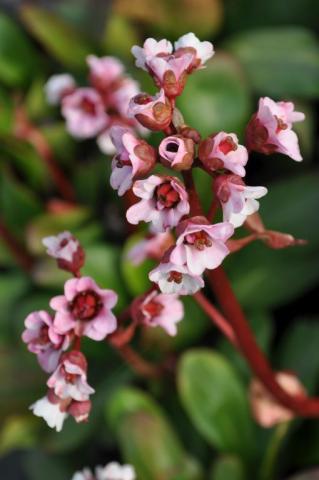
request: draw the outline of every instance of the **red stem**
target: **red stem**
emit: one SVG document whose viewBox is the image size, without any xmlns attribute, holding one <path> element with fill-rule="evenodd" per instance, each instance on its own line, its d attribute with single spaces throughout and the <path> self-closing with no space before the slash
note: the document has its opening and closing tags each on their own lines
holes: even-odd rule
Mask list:
<svg viewBox="0 0 319 480">
<path fill-rule="evenodd" d="M 201 307 L 212 321 L 219 329 L 228 339 L 233 345 L 237 346 L 237 342 L 232 328 L 228 322 L 223 316 L 210 302 L 201 292 L 198 292 L 193 295 L 193 297 L 195 300 Z"/>
<path fill-rule="evenodd" d="M 136 352 L 128 345 L 124 345 L 118 348 L 116 345 L 112 344 L 116 349 L 121 356 L 131 367 L 134 370 L 141 376 L 154 378 L 155 377 L 159 377 L 162 373 L 160 368 L 151 364 L 145 360 Z"/>
<path fill-rule="evenodd" d="M 28 120 L 26 113 L 22 107 L 18 107 L 16 111 L 15 126 L 15 133 L 17 137 L 27 141 L 32 144 L 40 156 L 44 160 L 52 179 L 61 195 L 64 200 L 73 203 L 75 200 L 75 193 L 72 185 L 68 178 L 55 160 L 52 150 L 43 133 Z"/>
<path fill-rule="evenodd" d="M 191 170 L 189 170 L 182 172 L 182 173 L 186 189 L 188 193 L 189 197 L 190 211 L 190 215 L 193 216 L 203 215 L 203 213 L 200 201 L 196 191 L 195 185 L 193 177 Z"/>
<path fill-rule="evenodd" d="M 307 417 L 319 416 L 319 398 L 308 398 L 304 396 L 293 396 L 289 394 L 280 386 L 276 380 L 275 375 L 264 355 L 259 348 L 255 340 L 254 335 L 249 326 L 240 305 L 235 296 L 229 281 L 223 269 L 221 267 L 207 272 L 207 276 L 212 287 L 224 312 L 232 325 L 234 331 L 240 348 L 247 360 L 252 370 L 274 397 L 282 404 L 299 415 Z"/>
<path fill-rule="evenodd" d="M 17 264 L 26 272 L 29 273 L 32 268 L 34 262 L 32 256 L 25 249 L 22 244 L 19 243 L 15 237 L 10 231 L 2 218 L 0 216 L 0 235 L 4 243 L 15 259 Z"/>
</svg>

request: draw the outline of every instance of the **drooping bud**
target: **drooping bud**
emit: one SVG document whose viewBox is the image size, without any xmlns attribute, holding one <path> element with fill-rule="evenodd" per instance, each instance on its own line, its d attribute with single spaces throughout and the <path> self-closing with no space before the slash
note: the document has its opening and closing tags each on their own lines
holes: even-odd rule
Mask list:
<svg viewBox="0 0 319 480">
<path fill-rule="evenodd" d="M 151 130 L 158 131 L 166 129 L 170 125 L 172 118 L 172 108 L 170 102 L 165 96 L 164 90 L 162 88 L 159 93 L 154 96 L 151 96 L 145 93 L 141 93 L 132 98 L 129 104 L 128 115 L 130 117 L 135 117 L 141 125 Z"/>
<path fill-rule="evenodd" d="M 201 141 L 201 135 L 199 131 L 194 128 L 193 128 L 186 125 L 182 127 L 181 127 L 179 131 L 179 133 L 184 137 L 193 140 L 194 143 L 199 144 Z"/>
<path fill-rule="evenodd" d="M 169 168 L 179 171 L 186 170 L 190 169 L 193 162 L 194 156 L 194 144 L 193 140 L 184 137 L 180 135 L 175 135 L 164 138 L 161 143 L 159 147 L 159 151 L 163 165 Z"/>
<path fill-rule="evenodd" d="M 47 248 L 47 254 L 56 259 L 59 268 L 70 272 L 77 276 L 85 261 L 85 252 L 77 239 L 68 231 L 65 231 L 55 236 L 44 237 L 42 240 L 43 245 Z"/>
</svg>

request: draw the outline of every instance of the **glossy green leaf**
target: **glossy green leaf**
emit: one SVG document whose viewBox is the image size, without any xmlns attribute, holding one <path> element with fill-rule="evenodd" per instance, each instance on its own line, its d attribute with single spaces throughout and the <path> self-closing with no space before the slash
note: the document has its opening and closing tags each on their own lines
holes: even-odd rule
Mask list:
<svg viewBox="0 0 319 480">
<path fill-rule="evenodd" d="M 213 468 L 211 473 L 210 480 L 246 480 L 245 471 L 244 467 L 240 459 L 234 456 L 225 456 L 218 459 Z"/>
<path fill-rule="evenodd" d="M 10 273 L 8 272 L 5 274 L 0 274 L 0 309 L 1 313 L 0 320 L 0 340 L 3 341 L 11 335 L 13 307 L 17 304 L 28 289 L 28 280 L 24 275 L 17 272 Z"/>
<path fill-rule="evenodd" d="M 181 400 L 190 418 L 196 427 L 208 442 L 222 452 L 238 454 L 247 460 L 252 459 L 254 455 L 253 427 L 248 405 L 245 388 L 240 382 L 233 368 L 224 357 L 212 351 L 204 349 L 190 350 L 182 356 L 178 369 L 178 387 Z"/>
<path fill-rule="evenodd" d="M 7 134 L 11 131 L 13 122 L 13 103 L 11 98 L 8 93 L 4 88 L 0 87 L 0 135 Z"/>
<path fill-rule="evenodd" d="M 121 449 L 126 460 L 134 465 L 137 472 L 137 477 L 146 480 L 197 480 L 203 479 L 198 464 L 190 457 L 186 453 L 172 426 L 158 405 L 148 396 L 140 391 L 128 388 L 124 388 L 117 391 L 111 398 L 106 411 L 108 418 L 116 432 Z"/>
<path fill-rule="evenodd" d="M 86 56 L 92 53 L 92 46 L 85 41 L 82 34 L 75 29 L 61 18 L 52 12 L 43 8 L 30 5 L 26 5 L 21 8 L 21 17 L 26 26 L 30 31 L 55 58 L 69 68 L 81 69 L 85 69 L 85 60 Z"/>
<path fill-rule="evenodd" d="M 305 98 L 319 98 L 319 43 L 314 33 L 309 30 L 298 27 L 273 27 L 240 33 L 227 42 L 226 46 L 241 62 L 253 87 L 259 94 L 276 96 L 295 95 Z"/>
<path fill-rule="evenodd" d="M 309 392 L 314 392 L 317 382 L 319 371 L 319 359 L 317 354 L 319 341 L 319 325 L 315 318 L 313 321 L 300 321 L 295 323 L 287 332 L 284 338 L 278 347 L 277 356 L 280 368 L 286 370 L 290 370 L 296 373 Z"/>
<path fill-rule="evenodd" d="M 11 87 L 19 87 L 25 85 L 25 83 L 29 81 L 36 72 L 37 62 L 37 54 L 28 38 L 15 22 L 6 15 L 0 12 L 0 81 Z"/>
<path fill-rule="evenodd" d="M 239 65 L 232 57 L 221 54 L 218 54 L 208 63 L 207 68 L 197 72 L 188 79 L 184 94 L 178 100 L 177 106 L 182 112 L 187 124 L 199 130 L 203 136 L 222 130 L 229 132 L 234 131 L 238 133 L 242 132 L 251 112 L 251 105 L 250 96 L 247 84 Z"/>
<path fill-rule="evenodd" d="M 270 186 L 268 195 L 261 200 L 261 207 L 260 211 L 265 224 L 268 228 L 292 234 L 297 238 L 303 238 L 309 241 L 308 245 L 288 248 L 281 250 L 273 250 L 260 243 L 256 242 L 228 258 L 225 263 L 226 268 L 229 273 L 235 291 L 241 303 L 248 308 L 262 308 L 279 306 L 301 295 L 319 279 L 319 261 L 317 251 L 317 247 L 319 239 L 319 219 L 316 212 L 319 204 L 318 174 L 306 174 L 287 180 L 283 180 Z"/>
</svg>

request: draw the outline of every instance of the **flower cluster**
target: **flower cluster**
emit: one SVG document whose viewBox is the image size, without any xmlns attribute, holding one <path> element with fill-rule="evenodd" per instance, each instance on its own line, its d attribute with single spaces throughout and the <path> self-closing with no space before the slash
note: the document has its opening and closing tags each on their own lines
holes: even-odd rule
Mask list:
<svg viewBox="0 0 319 480">
<path fill-rule="evenodd" d="M 116 58 L 109 56 L 99 58 L 90 54 L 87 58 L 89 70 L 89 86 L 77 86 L 75 79 L 70 74 L 60 74 L 54 75 L 46 82 L 45 91 L 48 103 L 61 106 L 61 112 L 66 121 L 66 128 L 73 137 L 80 139 L 97 138 L 98 145 L 102 152 L 109 154 L 115 153 L 110 137 L 110 128 L 114 125 L 120 125 L 129 128 L 137 127 L 137 122 L 133 119 L 128 119 L 127 110 L 130 99 L 137 94 L 139 90 L 137 82 L 125 74 L 124 65 Z"/>
<path fill-rule="evenodd" d="M 67 416 L 72 415 L 77 422 L 87 421 L 91 407 L 90 397 L 94 392 L 93 388 L 87 383 L 87 361 L 84 355 L 80 350 L 81 337 L 85 336 L 97 341 L 102 340 L 117 329 L 117 320 L 111 310 L 117 302 L 117 295 L 114 291 L 100 288 L 91 277 L 81 277 L 80 270 L 84 263 L 84 251 L 77 239 L 72 236 L 70 232 L 64 232 L 59 235 L 45 238 L 43 242 L 47 249 L 47 253 L 56 259 L 59 267 L 72 273 L 75 277 L 66 281 L 64 288 L 64 294 L 51 299 L 50 304 L 53 314 L 43 310 L 34 312 L 28 315 L 25 321 L 25 329 L 22 335 L 22 339 L 27 345 L 29 350 L 37 355 L 38 361 L 44 371 L 51 374 L 47 382 L 48 390 L 46 396 L 39 400 L 30 407 L 36 416 L 43 417 L 50 427 L 60 431 Z"/>
<path fill-rule="evenodd" d="M 91 470 L 87 468 L 81 471 L 77 472 L 73 475 L 72 480 L 135 480 L 136 478 L 134 467 L 130 465 L 123 465 L 123 466 L 116 462 L 112 462 L 104 466 L 96 466 L 94 475 Z"/>
<path fill-rule="evenodd" d="M 166 311 L 160 299 L 162 295 L 171 296 L 176 301 L 177 296 L 194 294 L 204 286 L 203 274 L 205 270 L 218 268 L 230 251 L 234 229 L 244 224 L 247 218 L 258 211 L 260 198 L 267 193 L 267 188 L 247 186 L 244 180 L 250 150 L 254 150 L 265 153 L 282 152 L 297 160 L 301 159 L 296 135 L 292 130 L 292 123 L 303 119 L 304 115 L 295 111 L 291 102 L 275 102 L 267 98 L 261 99 L 258 112 L 251 119 L 247 128 L 246 145 L 241 145 L 235 133 L 217 132 L 203 139 L 197 130 L 185 124 L 182 115 L 175 106 L 175 99 L 182 93 L 189 76 L 197 70 L 205 67 L 205 62 L 215 54 L 211 42 L 200 42 L 192 32 L 180 38 L 174 46 L 167 40 L 147 39 L 142 47 L 134 46 L 132 52 L 136 59 L 136 65 L 149 73 L 159 90 L 154 96 L 142 92 L 130 100 L 128 114 L 146 128 L 164 133 L 165 137 L 156 149 L 129 131 L 119 127 L 112 127 L 111 135 L 116 151 L 112 163 L 111 186 L 121 195 L 131 189 L 139 201 L 129 207 L 126 214 L 127 221 L 134 225 L 144 222 L 150 225 L 147 238 L 133 247 L 128 256 L 136 265 L 148 257 L 161 261 L 150 273 L 149 278 L 157 287 L 151 294 L 151 308 L 144 312 L 145 322 L 156 324 L 158 312 Z M 202 168 L 212 179 L 213 205 L 222 211 L 222 222 L 212 224 L 212 218 L 195 205 L 196 192 L 191 172 L 194 168 Z M 157 163 L 169 170 L 158 173 L 151 172 Z M 262 239 L 269 244 L 270 230 L 269 235 L 264 233 Z M 173 335 L 175 327 L 172 323 L 167 331 Z M 165 317 L 160 322 L 165 326 Z M 149 318 L 151 311 L 154 319 Z M 141 302 L 149 301 L 148 297 Z"/>
</svg>

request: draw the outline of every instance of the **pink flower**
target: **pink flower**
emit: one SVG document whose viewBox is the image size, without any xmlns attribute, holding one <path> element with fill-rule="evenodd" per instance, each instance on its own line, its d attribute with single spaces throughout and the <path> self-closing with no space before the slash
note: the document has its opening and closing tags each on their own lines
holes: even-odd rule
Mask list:
<svg viewBox="0 0 319 480">
<path fill-rule="evenodd" d="M 51 256 L 56 259 L 60 268 L 67 270 L 71 272 L 76 273 L 83 267 L 85 256 L 84 252 L 78 240 L 68 231 L 65 231 L 55 236 L 51 236 L 43 238 L 42 242 L 47 249 L 47 254 Z"/>
<path fill-rule="evenodd" d="M 248 216 L 259 210 L 259 202 L 256 200 L 267 194 L 267 189 L 264 187 L 247 187 L 241 178 L 235 175 L 219 175 L 215 181 L 214 185 L 215 193 L 221 204 L 223 211 L 223 221 L 232 223 L 233 227 L 238 227 L 242 225 Z"/>
<path fill-rule="evenodd" d="M 116 462 L 111 462 L 104 467 L 99 466 L 95 469 L 96 480 L 136 480 L 136 475 L 133 466 L 129 465 L 123 465 L 123 466 Z"/>
<path fill-rule="evenodd" d="M 174 244 L 174 238 L 170 232 L 163 232 L 165 233 L 160 233 L 150 236 L 149 238 L 143 239 L 138 242 L 128 251 L 127 256 L 128 260 L 134 265 L 138 265 L 145 261 L 148 258 L 152 259 L 159 260 L 167 249 Z"/>
<path fill-rule="evenodd" d="M 265 388 L 258 379 L 253 379 L 250 386 L 250 401 L 253 414 L 257 423 L 266 428 L 270 428 L 280 423 L 289 421 L 294 418 L 295 414 L 285 407 L 279 404 Z M 276 375 L 276 379 L 280 386 L 288 393 L 297 397 L 302 397 L 306 395 L 305 390 L 296 376 L 291 373 L 285 372 L 278 372 Z"/>
<path fill-rule="evenodd" d="M 152 282 L 157 283 L 162 293 L 167 294 L 192 295 L 202 288 L 204 287 L 204 282 L 201 276 L 191 274 L 186 265 L 176 265 L 169 261 L 162 261 L 158 266 L 149 273 L 149 277 Z"/>
<path fill-rule="evenodd" d="M 187 73 L 191 67 L 193 60 L 193 55 L 190 53 L 185 53 L 178 57 L 174 55 L 160 56 L 153 57 L 148 63 L 149 69 L 157 86 L 163 88 L 167 97 L 175 97 L 181 94 L 185 86 L 187 77 Z"/>
<path fill-rule="evenodd" d="M 104 105 L 101 97 L 95 89 L 86 87 L 87 88 L 78 88 L 71 94 L 63 98 L 62 105 L 62 113 L 66 120 L 67 129 L 71 135 L 77 138 L 88 138 L 96 136 L 106 125 L 108 121 L 108 115 L 106 114 Z"/>
<path fill-rule="evenodd" d="M 93 55 L 89 55 L 86 60 L 88 65 L 90 68 L 90 81 L 93 87 L 97 90 L 103 92 L 111 87 L 114 82 L 118 81 L 124 72 L 124 65 L 117 58 L 110 56 L 100 57 L 100 58 Z"/>
<path fill-rule="evenodd" d="M 51 372 L 55 370 L 62 352 L 68 348 L 70 341 L 69 336 L 63 336 L 57 333 L 54 327 L 52 317 L 45 311 L 41 310 L 32 313 L 28 315 L 25 321 L 25 329 L 22 335 L 22 339 L 28 346 L 29 351 L 36 354 L 40 365 L 47 372 Z"/>
<path fill-rule="evenodd" d="M 126 215 L 128 221 L 132 224 L 137 224 L 141 221 L 152 222 L 152 228 L 154 232 L 162 232 L 177 225 L 182 217 L 189 213 L 188 195 L 184 187 L 176 177 L 151 175 L 148 179 L 134 182 L 133 190 L 134 194 L 142 200 L 129 208 Z"/>
<path fill-rule="evenodd" d="M 157 41 L 152 38 L 148 38 L 144 43 L 143 47 L 133 46 L 131 50 L 133 55 L 136 59 L 136 66 L 143 69 L 147 71 L 148 69 L 148 62 L 153 58 L 159 55 L 162 56 L 171 54 L 173 49 L 172 44 L 168 40 L 164 39 Z"/>
<path fill-rule="evenodd" d="M 76 88 L 76 84 L 74 79 L 71 75 L 64 73 L 66 74 L 59 74 L 51 76 L 46 83 L 44 88 L 46 97 L 49 104 L 53 105 L 57 105 L 62 101 L 63 97 L 73 92 Z"/>
<path fill-rule="evenodd" d="M 102 340 L 116 329 L 117 325 L 116 316 L 110 311 L 115 305 L 117 301 L 117 294 L 113 291 L 99 288 L 93 279 L 89 277 L 83 277 L 67 280 L 64 287 L 64 295 L 58 296 L 51 299 L 50 305 L 56 312 L 54 321 L 54 325 L 57 331 L 62 334 L 72 331 L 79 336 L 86 336 L 94 340 Z"/>
<path fill-rule="evenodd" d="M 74 417 L 75 421 L 78 423 L 86 422 L 88 419 L 92 406 L 91 401 L 89 400 L 79 401 L 75 401 L 73 400 L 68 407 L 68 410 L 67 410 L 70 415 Z"/>
<path fill-rule="evenodd" d="M 194 143 L 192 139 L 184 137 L 180 135 L 172 135 L 174 136 L 169 136 L 163 139 L 159 147 L 159 152 L 161 157 L 161 161 L 166 167 L 175 169 L 176 171 L 186 170 L 190 168 L 193 162 L 194 156 Z"/>
<path fill-rule="evenodd" d="M 180 55 L 188 52 L 193 54 L 193 61 L 191 66 L 191 70 L 203 68 L 204 64 L 208 60 L 215 54 L 214 49 L 212 43 L 207 41 L 201 42 L 192 32 L 182 36 L 176 41 L 174 45 L 175 49 L 175 55 Z"/>
<path fill-rule="evenodd" d="M 65 420 L 68 416 L 67 412 L 61 408 L 58 397 L 57 399 L 54 394 L 49 391 L 47 395 L 34 403 L 29 407 L 33 412 L 33 414 L 44 419 L 50 428 L 55 428 L 57 432 L 61 431 Z"/>
<path fill-rule="evenodd" d="M 246 174 L 244 166 L 245 166 L 248 160 L 248 153 L 246 148 L 238 143 L 238 139 L 236 135 L 232 133 L 229 134 L 224 132 L 221 132 L 208 138 L 201 142 L 199 150 L 199 157 L 205 167 L 211 170 L 218 170 L 224 168 L 242 177 Z"/>
<path fill-rule="evenodd" d="M 177 265 L 186 265 L 189 271 L 193 275 L 201 275 L 205 269 L 213 269 L 219 266 L 229 252 L 225 242 L 233 235 L 234 229 L 231 223 L 226 222 L 218 223 L 214 225 L 210 225 L 204 217 L 194 217 L 183 222 L 178 226 L 177 231 L 178 236 L 175 247 L 172 251 L 170 257 L 170 261 Z"/>
<path fill-rule="evenodd" d="M 246 136 L 246 141 L 248 148 L 265 154 L 270 154 L 276 152 L 285 154 L 297 161 L 301 161 L 302 159 L 299 148 L 297 135 L 292 129 L 293 123 L 303 121 L 305 117 L 303 113 L 294 111 L 294 104 L 291 102 L 276 102 L 268 97 L 260 98 L 258 111 L 251 119 L 247 127 Z"/>
<path fill-rule="evenodd" d="M 157 131 L 158 130 L 163 130 L 168 127 L 171 122 L 172 116 L 172 109 L 170 103 L 165 96 L 165 92 L 162 88 L 155 96 L 148 95 L 147 93 L 141 93 L 131 98 L 127 114 L 130 117 L 134 117 L 143 126 L 151 130 Z"/>
<path fill-rule="evenodd" d="M 140 306 L 143 324 L 153 327 L 160 326 L 171 336 L 175 336 L 177 332 L 176 324 L 181 321 L 184 315 L 184 310 L 182 302 L 179 300 L 177 295 L 169 295 L 161 294 L 153 290 L 143 301 Z"/>
<path fill-rule="evenodd" d="M 110 178 L 110 182 L 113 189 L 118 190 L 118 195 L 123 195 L 127 190 L 131 188 L 134 178 L 139 175 L 144 175 L 152 169 L 156 160 L 155 150 L 143 140 L 136 138 L 129 129 L 118 126 L 113 126 L 111 132 L 112 140 L 117 152 L 112 162 L 112 173 Z"/>
<path fill-rule="evenodd" d="M 87 382 L 87 362 L 85 356 L 79 351 L 74 350 L 64 354 L 56 370 L 47 381 L 47 386 L 54 391 L 55 395 L 61 399 L 72 399 L 80 402 L 88 400 L 90 395 L 94 393 L 94 389 L 89 386 Z"/>
</svg>

